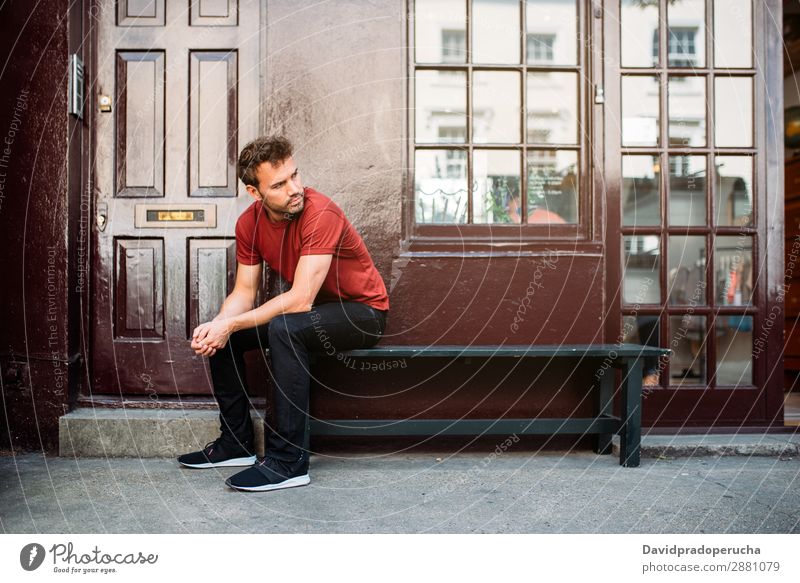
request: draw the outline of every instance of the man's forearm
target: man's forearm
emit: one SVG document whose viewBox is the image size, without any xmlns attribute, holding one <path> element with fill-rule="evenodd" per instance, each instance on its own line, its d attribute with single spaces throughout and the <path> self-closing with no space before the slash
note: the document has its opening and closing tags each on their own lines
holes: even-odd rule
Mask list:
<svg viewBox="0 0 800 583">
<path fill-rule="evenodd" d="M 231 293 L 223 303 L 218 314 L 213 320 L 214 321 L 229 319 L 247 312 L 253 309 L 253 300 L 248 296 L 244 294 Z"/>
<path fill-rule="evenodd" d="M 251 310 L 232 317 L 229 320 L 231 325 L 232 331 L 236 331 L 254 327 L 267 323 L 276 317 L 283 314 L 306 312 L 310 311 L 312 304 L 305 298 L 301 297 L 295 292 L 289 290 L 269 300 L 257 308 Z"/>
</svg>

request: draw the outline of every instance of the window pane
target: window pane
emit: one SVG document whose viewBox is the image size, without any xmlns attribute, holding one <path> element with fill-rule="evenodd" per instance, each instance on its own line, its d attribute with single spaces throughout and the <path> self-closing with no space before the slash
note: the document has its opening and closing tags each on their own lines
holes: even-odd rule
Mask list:
<svg viewBox="0 0 800 583">
<path fill-rule="evenodd" d="M 624 226 L 637 226 L 660 225 L 660 176 L 659 157 L 650 155 L 627 155 L 622 157 L 622 222 Z"/>
<path fill-rule="evenodd" d="M 418 143 L 464 143 L 466 139 L 466 73 L 458 71 L 434 71 L 422 70 L 415 73 L 415 138 Z"/>
<path fill-rule="evenodd" d="M 687 306 L 706 305 L 706 282 L 705 278 L 706 266 L 706 239 L 702 236 L 669 236 L 667 284 L 669 304 Z"/>
<path fill-rule="evenodd" d="M 679 316 L 670 316 L 669 321 L 669 332 L 670 342 L 669 347 L 673 352 L 670 358 L 670 385 L 706 385 L 706 331 L 707 325 L 705 316 L 689 313 Z"/>
<path fill-rule="evenodd" d="M 705 67 L 705 0 L 672 0 L 668 5 L 667 11 L 668 15 L 668 67 Z"/>
<path fill-rule="evenodd" d="M 670 146 L 691 147 L 702 147 L 706 145 L 706 86 L 704 77 L 686 76 L 670 76 L 668 87 L 669 138 Z"/>
<path fill-rule="evenodd" d="M 706 226 L 706 156 L 694 156 L 674 155 L 669 157 L 669 223 L 673 226 Z"/>
<path fill-rule="evenodd" d="M 715 145 L 719 147 L 751 147 L 753 143 L 753 120 L 752 116 L 753 102 L 753 85 L 750 77 L 715 77 Z"/>
<path fill-rule="evenodd" d="M 554 144 L 559 143 L 578 144 L 578 126 L 577 122 L 578 102 L 578 78 L 576 73 L 548 72 L 532 72 L 527 74 L 527 142 L 538 144 Z"/>
<path fill-rule="evenodd" d="M 577 25 L 576 0 L 528 0 L 526 10 L 526 41 L 527 63 L 534 65 L 577 65 Z"/>
<path fill-rule="evenodd" d="M 660 340 L 660 324 L 658 315 L 645 315 L 641 316 L 623 316 L 623 322 L 622 333 L 624 342 L 656 347 L 661 347 Z M 660 364 L 658 357 L 644 357 L 643 362 L 643 385 L 659 385 L 660 370 L 664 367 Z"/>
<path fill-rule="evenodd" d="M 752 0 L 715 0 L 714 7 L 714 62 L 716 67 L 745 68 L 752 67 Z"/>
<path fill-rule="evenodd" d="M 520 152 L 504 150 L 474 150 L 473 154 L 474 166 L 474 180 L 475 188 L 473 202 L 473 223 L 520 223 L 521 195 L 520 190 Z"/>
<path fill-rule="evenodd" d="M 473 32 L 473 63 L 520 63 L 520 27 L 521 21 L 519 0 L 473 0 L 472 26 Z"/>
<path fill-rule="evenodd" d="M 716 156 L 715 160 L 716 182 L 716 206 L 717 220 L 716 225 L 752 227 L 753 215 L 753 190 L 752 186 L 753 168 L 753 158 L 749 156 Z"/>
<path fill-rule="evenodd" d="M 659 11 L 658 2 L 643 2 L 639 0 L 622 0 L 620 8 L 622 65 L 626 67 L 651 67 L 657 65 L 659 52 L 658 37 Z"/>
<path fill-rule="evenodd" d="M 516 72 L 499 71 L 475 71 L 473 75 L 473 138 L 475 143 L 519 143 L 521 139 L 520 125 L 521 111 L 521 97 L 520 74 Z"/>
<path fill-rule="evenodd" d="M 752 340 L 753 316 L 725 315 L 716 317 L 716 344 L 716 385 L 724 385 L 733 386 L 753 384 L 752 373 Z"/>
<path fill-rule="evenodd" d="M 624 146 L 654 146 L 659 144 L 659 91 L 658 76 L 622 76 L 622 140 Z"/>
<path fill-rule="evenodd" d="M 717 305 L 749 305 L 752 299 L 753 285 L 752 238 L 746 235 L 734 236 L 716 236 L 714 254 L 715 271 L 716 301 Z"/>
<path fill-rule="evenodd" d="M 527 172 L 528 224 L 576 223 L 578 218 L 578 152 L 567 150 L 528 150 Z"/>
<path fill-rule="evenodd" d="M 660 241 L 657 235 L 647 235 L 643 236 L 624 236 L 623 291 L 623 302 L 627 304 L 657 304 L 661 302 L 660 285 Z"/>
<path fill-rule="evenodd" d="M 417 62 L 424 63 L 465 63 L 467 59 L 466 44 L 466 0 L 415 0 L 415 57 Z"/>
<path fill-rule="evenodd" d="M 415 215 L 417 223 L 465 223 L 467 219 L 467 151 L 452 149 L 447 150 L 417 150 L 415 154 Z"/>
</svg>

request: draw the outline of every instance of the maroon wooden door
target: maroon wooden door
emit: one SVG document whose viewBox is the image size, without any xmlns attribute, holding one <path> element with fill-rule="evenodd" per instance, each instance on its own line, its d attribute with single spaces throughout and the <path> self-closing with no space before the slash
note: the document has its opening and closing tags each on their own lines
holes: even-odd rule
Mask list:
<svg viewBox="0 0 800 583">
<path fill-rule="evenodd" d="M 240 146 L 257 135 L 260 122 L 260 6 L 256 0 L 124 0 L 99 3 L 96 15 L 97 52 L 96 89 L 99 109 L 94 150 L 95 217 L 92 394 L 207 394 L 210 389 L 204 362 L 189 349 L 188 336 L 196 325 L 213 317 L 232 285 L 235 272 L 235 245 L 233 237 L 235 220 L 251 199 L 237 185 L 235 166 Z"/>
</svg>

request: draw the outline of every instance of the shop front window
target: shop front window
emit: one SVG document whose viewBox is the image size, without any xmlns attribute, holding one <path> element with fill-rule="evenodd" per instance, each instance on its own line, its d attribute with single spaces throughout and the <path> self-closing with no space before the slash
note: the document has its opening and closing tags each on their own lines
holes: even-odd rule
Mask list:
<svg viewBox="0 0 800 583">
<path fill-rule="evenodd" d="M 581 170 L 586 149 L 580 100 L 580 84 L 585 77 L 578 48 L 578 2 L 574 0 L 418 0 L 414 1 L 413 98 L 413 185 L 414 219 L 417 225 L 523 225 L 536 229 L 536 225 L 579 225 L 585 195 Z"/>
</svg>

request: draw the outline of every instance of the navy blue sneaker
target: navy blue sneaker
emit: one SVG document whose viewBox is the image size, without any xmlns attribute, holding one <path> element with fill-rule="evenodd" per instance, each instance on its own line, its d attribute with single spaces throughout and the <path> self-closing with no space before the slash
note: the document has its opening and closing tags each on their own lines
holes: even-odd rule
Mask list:
<svg viewBox="0 0 800 583">
<path fill-rule="evenodd" d="M 257 492 L 304 486 L 310 483 L 308 472 L 309 463 L 307 453 L 303 452 L 298 460 L 293 463 L 283 462 L 269 457 L 261 458 L 250 468 L 234 475 L 226 480 L 226 485 L 236 490 Z"/>
<path fill-rule="evenodd" d="M 252 447 L 248 444 L 241 445 L 237 444 L 231 445 L 219 438 L 207 444 L 203 450 L 182 455 L 178 458 L 178 462 L 185 467 L 196 469 L 202 469 L 218 467 L 244 467 L 252 465 L 257 459 L 252 451 Z"/>
</svg>

